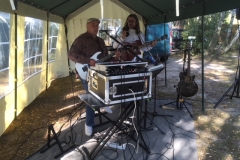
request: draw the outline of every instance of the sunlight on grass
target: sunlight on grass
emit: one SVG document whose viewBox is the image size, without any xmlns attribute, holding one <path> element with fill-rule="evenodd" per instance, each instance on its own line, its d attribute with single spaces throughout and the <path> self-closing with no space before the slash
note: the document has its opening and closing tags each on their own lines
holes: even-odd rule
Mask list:
<svg viewBox="0 0 240 160">
<path fill-rule="evenodd" d="M 80 90 L 70 93 L 66 94 L 65 97 L 66 99 L 70 99 L 75 97 L 81 94 L 85 94 L 87 92 L 84 90 Z"/>
<path fill-rule="evenodd" d="M 222 159 L 227 160 L 234 160 L 234 156 L 233 158 L 232 155 L 228 154 Z"/>
<path fill-rule="evenodd" d="M 60 112 L 66 110 L 71 109 L 80 103 L 76 103 L 76 104 L 71 105 L 63 107 L 64 108 L 58 109 L 57 108 L 56 112 Z"/>
<path fill-rule="evenodd" d="M 54 129 L 57 134 L 59 131 L 65 133 L 68 129 L 69 131 L 69 127 L 74 125 L 75 124 L 79 123 L 79 117 L 80 117 L 79 113 L 81 114 L 85 111 L 81 111 L 83 112 L 80 112 L 74 115 L 72 115 L 71 120 L 71 122 L 69 118 L 70 118 L 69 115 L 64 116 L 57 120 L 58 121 L 52 122 L 53 126 Z M 44 136 L 45 139 L 48 138 L 48 132 L 47 130 Z M 51 135 L 52 137 L 52 133 L 51 131 Z"/>
<path fill-rule="evenodd" d="M 175 62 L 182 64 L 183 60 L 182 58 L 176 61 Z"/>
<path fill-rule="evenodd" d="M 54 79 L 50 79 L 52 80 L 49 80 L 48 85 L 48 89 L 51 85 L 52 81 L 56 80 Z"/>
<path fill-rule="evenodd" d="M 199 111 L 196 112 L 197 117 L 195 120 L 196 132 L 200 135 L 200 139 L 197 140 L 198 147 L 198 151 L 199 159 L 204 160 L 212 159 L 231 160 L 236 159 L 240 156 L 238 151 L 240 147 L 238 143 L 235 141 L 239 141 L 240 137 L 239 133 L 240 128 L 234 125 L 235 123 L 236 125 L 239 120 L 239 116 L 235 116 L 223 111 L 219 109 L 214 110 L 210 109 L 203 113 Z"/>
</svg>

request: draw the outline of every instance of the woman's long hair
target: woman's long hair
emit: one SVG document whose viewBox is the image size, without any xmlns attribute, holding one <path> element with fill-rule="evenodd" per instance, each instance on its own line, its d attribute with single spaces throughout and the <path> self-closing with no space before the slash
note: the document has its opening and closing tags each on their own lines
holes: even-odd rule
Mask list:
<svg viewBox="0 0 240 160">
<path fill-rule="evenodd" d="M 136 26 L 134 28 L 136 32 L 136 34 L 139 34 L 140 32 L 140 27 L 138 17 L 134 14 L 130 14 L 127 18 L 125 23 L 123 29 L 124 30 L 128 31 L 129 30 L 128 23 L 127 21 L 129 17 L 130 17 L 134 18 L 136 22 Z"/>
</svg>

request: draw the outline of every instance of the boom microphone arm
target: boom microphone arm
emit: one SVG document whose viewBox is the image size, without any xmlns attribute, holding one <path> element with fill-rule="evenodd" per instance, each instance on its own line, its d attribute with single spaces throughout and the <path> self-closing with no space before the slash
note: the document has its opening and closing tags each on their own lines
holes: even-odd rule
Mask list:
<svg viewBox="0 0 240 160">
<path fill-rule="evenodd" d="M 144 60 L 137 55 L 137 54 L 132 51 L 130 47 L 125 45 L 120 42 L 115 38 L 108 33 L 108 30 L 99 30 L 99 32 L 104 32 L 111 38 L 115 41 L 125 49 L 127 50 L 131 53 L 136 57 L 138 61 L 144 62 Z"/>
</svg>

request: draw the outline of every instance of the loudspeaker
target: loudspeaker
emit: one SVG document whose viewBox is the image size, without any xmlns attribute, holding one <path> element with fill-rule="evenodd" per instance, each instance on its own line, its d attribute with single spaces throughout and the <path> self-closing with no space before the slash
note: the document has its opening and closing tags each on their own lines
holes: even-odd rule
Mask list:
<svg viewBox="0 0 240 160">
<path fill-rule="evenodd" d="M 239 20 L 240 20 L 240 8 L 237 8 L 236 11 L 236 19 Z"/>
</svg>

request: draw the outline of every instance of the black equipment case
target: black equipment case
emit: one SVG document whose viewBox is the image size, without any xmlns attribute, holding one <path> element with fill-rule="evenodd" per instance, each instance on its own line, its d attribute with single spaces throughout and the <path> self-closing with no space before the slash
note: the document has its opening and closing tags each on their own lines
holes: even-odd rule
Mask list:
<svg viewBox="0 0 240 160">
<path fill-rule="evenodd" d="M 150 98 L 151 96 L 152 80 L 152 72 L 138 73 L 122 75 L 107 76 L 100 73 L 90 68 L 88 70 L 88 88 L 90 93 L 94 95 L 94 96 L 105 104 L 109 105 L 132 101 L 137 100 Z"/>
</svg>

